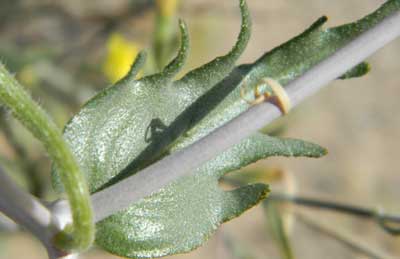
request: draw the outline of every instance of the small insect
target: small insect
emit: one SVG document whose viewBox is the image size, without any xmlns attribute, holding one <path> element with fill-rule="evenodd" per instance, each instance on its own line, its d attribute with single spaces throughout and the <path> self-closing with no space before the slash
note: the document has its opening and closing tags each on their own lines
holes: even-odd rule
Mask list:
<svg viewBox="0 0 400 259">
<path fill-rule="evenodd" d="M 251 105 L 256 105 L 267 101 L 277 106 L 284 115 L 288 113 L 291 107 L 290 99 L 285 90 L 277 81 L 271 78 L 263 78 L 257 85 L 254 91 L 254 100 L 249 100 L 245 98 L 244 88 L 241 88 L 240 92 L 241 98 Z M 258 88 L 263 85 L 268 85 L 272 89 L 272 93 L 268 91 L 261 93 Z"/>
</svg>

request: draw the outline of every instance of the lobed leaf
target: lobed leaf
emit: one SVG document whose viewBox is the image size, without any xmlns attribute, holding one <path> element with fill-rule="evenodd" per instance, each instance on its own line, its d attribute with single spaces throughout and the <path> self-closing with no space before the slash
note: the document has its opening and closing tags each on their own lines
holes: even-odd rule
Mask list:
<svg viewBox="0 0 400 259">
<path fill-rule="evenodd" d="M 97 243 L 112 253 L 131 258 L 150 258 L 190 251 L 205 242 L 221 223 L 236 217 L 265 198 L 268 192 L 268 187 L 263 184 L 257 184 L 245 186 L 232 191 L 223 191 L 218 185 L 219 179 L 228 172 L 235 170 L 261 159 L 272 156 L 303 156 L 318 157 L 324 155 L 326 151 L 317 145 L 294 139 L 280 139 L 261 134 L 255 134 L 196 170 L 194 175 L 184 177 L 170 186 L 122 211 L 100 222 L 97 227 Z"/>
<path fill-rule="evenodd" d="M 189 46 L 186 26 L 181 22 L 181 48 L 177 56 L 161 73 L 135 80 L 134 75 L 143 63 L 142 56 L 136 61 L 131 73 L 115 85 L 108 88 L 89 101 L 82 109 L 66 126 L 64 134 L 85 174 L 91 192 L 95 192 L 127 177 L 166 155 L 187 146 L 238 115 L 247 109 L 248 105 L 240 96 L 240 89 L 244 86 L 252 95 L 252 90 L 263 77 L 272 77 L 283 85 L 299 76 L 357 36 L 400 8 L 400 0 L 390 0 L 376 12 L 357 22 L 330 29 L 322 29 L 325 17 L 320 19 L 301 35 L 267 53 L 254 63 L 234 68 L 235 63 L 246 47 L 250 34 L 250 17 L 245 0 L 240 0 L 242 27 L 237 43 L 229 53 L 189 73 L 180 80 L 173 81 L 174 76 L 182 67 L 187 56 Z M 122 256 L 136 258 L 149 258 L 189 251 L 202 244 L 220 224 L 239 215 L 262 200 L 268 194 L 268 187 L 262 184 L 249 185 L 230 192 L 222 191 L 218 186 L 218 179 L 227 173 L 263 158 L 275 155 L 320 157 L 326 151 L 315 145 L 297 140 L 283 140 L 259 134 L 255 134 L 196 170 L 195 174 L 182 178 L 149 197 L 102 221 L 97 224 L 97 243 L 105 249 Z M 361 76 L 367 71 L 364 62 L 343 77 Z M 53 180 L 56 189 L 62 193 L 62 186 L 54 169 Z"/>
</svg>

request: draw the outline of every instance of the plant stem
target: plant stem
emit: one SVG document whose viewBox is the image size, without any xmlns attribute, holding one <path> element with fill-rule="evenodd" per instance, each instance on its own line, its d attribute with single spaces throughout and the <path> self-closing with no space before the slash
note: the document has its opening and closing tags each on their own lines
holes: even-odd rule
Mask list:
<svg viewBox="0 0 400 259">
<path fill-rule="evenodd" d="M 153 164 L 136 174 L 110 187 L 92 195 L 92 199 L 95 215 L 95 221 L 99 221 L 116 212 L 126 208 L 131 204 L 157 191 L 181 177 L 192 173 L 201 165 L 260 129 L 281 115 L 279 109 L 270 103 L 263 103 L 253 107 L 220 128 L 186 148 L 172 154 Z M 286 90 L 293 106 L 297 105 L 330 82 L 337 78 L 353 67 L 396 38 L 400 35 L 400 12 L 396 11 L 392 16 L 386 18 L 376 26 L 359 36 L 334 54 L 311 69 L 307 73 L 288 84 Z"/>
<path fill-rule="evenodd" d="M 293 259 L 295 258 L 292 247 L 288 232 L 289 227 L 285 222 L 280 211 L 274 202 L 267 202 L 271 199 L 269 199 L 263 202 L 263 206 L 265 211 L 267 221 L 270 228 L 272 236 L 279 248 L 282 259 Z"/>
<path fill-rule="evenodd" d="M 158 71 L 162 71 L 162 69 L 167 63 L 170 56 L 173 52 L 174 48 L 174 40 L 176 39 L 175 26 L 174 21 L 176 20 L 175 15 L 176 10 L 178 7 L 178 0 L 156 0 L 156 17 L 153 47 L 155 63 Z"/>
<path fill-rule="evenodd" d="M 33 196 L 21 190 L 5 173 L 1 167 L 0 170 L 0 211 L 16 222 L 23 226 L 37 237 L 45 246 L 48 250 L 50 257 L 57 258 L 65 254 L 55 248 L 53 244 L 53 238 L 56 231 L 59 231 L 53 227 L 53 220 L 52 215 L 48 209 Z"/>
<path fill-rule="evenodd" d="M 290 195 L 271 193 L 268 198 L 275 201 L 284 202 L 289 202 L 298 205 L 320 209 L 332 210 L 337 212 L 349 214 L 360 217 L 365 218 L 377 220 L 382 220 L 388 223 L 390 222 L 400 224 L 400 215 L 391 215 L 378 212 L 380 210 L 367 208 L 351 205 L 340 203 L 325 201 L 321 200 L 294 196 Z"/>
<path fill-rule="evenodd" d="M 301 197 L 291 194 L 273 193 L 273 192 L 268 195 L 268 200 L 264 201 L 268 204 L 268 201 L 281 202 L 285 202 L 312 208 L 330 210 L 337 212 L 351 215 L 367 219 L 375 220 L 377 224 L 390 234 L 395 235 L 400 235 L 400 229 L 390 225 L 400 225 L 400 215 L 387 214 L 378 208 L 374 209 L 341 203 L 317 199 Z M 222 182 L 227 183 L 237 188 L 243 185 L 248 184 L 247 181 L 230 179 L 225 178 Z"/>
<path fill-rule="evenodd" d="M 378 209 L 373 209 L 344 204 L 312 199 L 300 197 L 295 197 L 290 195 L 278 194 L 270 194 L 269 199 L 282 202 L 289 202 L 304 206 L 312 207 L 320 209 L 326 209 L 361 217 L 375 220 L 378 225 L 389 234 L 396 235 L 400 235 L 400 228 L 397 228 L 391 225 L 394 224 L 400 224 L 400 215 L 392 215 L 386 214 Z"/>
<path fill-rule="evenodd" d="M 321 222 L 314 217 L 309 217 L 301 213 L 297 212 L 295 214 L 297 219 L 301 220 L 305 224 L 309 227 L 315 230 L 323 233 L 335 239 L 349 248 L 360 253 L 364 254 L 370 258 L 377 259 L 390 259 L 394 258 L 375 248 L 372 248 L 370 244 L 366 244 L 361 242 L 350 235 L 338 230 L 335 228 Z"/>
<path fill-rule="evenodd" d="M 5 110 L 0 106 L 0 127 L 4 134 L 6 138 L 6 140 L 9 144 L 14 150 L 18 158 L 16 161 L 17 165 L 21 167 L 26 179 L 29 179 L 29 191 L 35 196 L 39 198 L 43 196 L 44 192 L 42 180 L 38 171 L 38 167 L 36 161 L 30 161 L 28 153 L 25 149 L 19 142 L 16 135 L 13 133 L 11 128 L 5 117 L 6 117 Z"/>
<path fill-rule="evenodd" d="M 61 131 L 38 104 L 35 103 L 29 95 L 0 62 L 0 101 L 11 110 L 14 116 L 38 139 L 43 143 L 51 159 L 58 170 L 70 203 L 72 212 L 73 223 L 64 230 L 56 235 L 56 244 L 66 250 L 84 250 L 90 247 L 94 238 L 94 226 L 89 194 L 85 179 L 83 175 L 80 171 L 79 167 L 69 148 L 62 137 Z"/>
</svg>

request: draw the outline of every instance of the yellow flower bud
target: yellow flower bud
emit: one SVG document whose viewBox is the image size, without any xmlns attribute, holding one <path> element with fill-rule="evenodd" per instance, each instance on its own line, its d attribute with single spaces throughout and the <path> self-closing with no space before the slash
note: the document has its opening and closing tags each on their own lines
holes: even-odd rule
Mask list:
<svg viewBox="0 0 400 259">
<path fill-rule="evenodd" d="M 128 73 L 133 62 L 139 51 L 139 47 L 136 43 L 126 40 L 122 35 L 118 33 L 113 33 L 109 38 L 107 44 L 107 55 L 103 67 L 103 72 L 112 83 L 114 83 L 121 79 Z"/>
</svg>

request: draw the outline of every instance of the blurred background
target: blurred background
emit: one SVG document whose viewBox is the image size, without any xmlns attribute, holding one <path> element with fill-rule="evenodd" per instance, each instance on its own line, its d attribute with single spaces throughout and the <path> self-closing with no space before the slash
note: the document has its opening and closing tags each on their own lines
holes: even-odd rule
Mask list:
<svg viewBox="0 0 400 259">
<path fill-rule="evenodd" d="M 142 74 L 158 71 L 173 54 L 176 44 L 177 17 L 184 18 L 190 30 L 192 47 L 186 71 L 198 66 L 228 51 L 233 44 L 239 31 L 240 21 L 236 0 L 213 1 L 209 0 L 173 1 L 130 0 L 96 1 L 60 0 L 0 0 L 0 58 L 57 122 L 61 128 L 90 97 L 123 76 L 139 50 L 146 49 L 151 52 L 151 57 Z M 396 41 L 380 51 L 368 60 L 373 70 L 364 78 L 335 82 L 296 109 L 275 127 L 280 135 L 308 140 L 319 144 L 329 149 L 329 154 L 321 159 L 275 158 L 260 162 L 245 169 L 248 177 L 271 184 L 272 193 L 281 194 L 287 193 L 322 200 L 352 204 L 400 215 L 400 178 L 397 163 L 400 140 L 400 123 L 395 111 L 399 104 L 400 84 L 399 66 L 400 42 Z M 284 245 L 290 243 L 293 258 L 370 258 L 348 247 L 355 244 L 379 251 L 391 258 L 400 258 L 400 239 L 388 234 L 373 221 L 342 214 L 336 212 L 286 204 L 271 203 L 258 206 L 226 224 L 202 247 L 188 254 L 169 257 L 174 259 L 217 258 L 289 258 Z M 239 63 L 252 62 L 267 51 L 300 33 L 322 15 L 329 15 L 328 27 L 353 21 L 374 10 L 385 0 L 369 0 L 324 1 L 318 0 L 250 0 L 249 4 L 254 20 L 252 39 Z M 49 182 L 50 164 L 41 146 L 4 110 L 0 110 L 0 163 L 22 187 L 39 197 L 50 200 L 55 198 Z M 30 234 L 16 230 L 14 225 L 0 217 L 0 259 L 46 258 L 45 250 Z M 85 259 L 117 258 L 97 248 L 79 257 Z M 171 4 L 157 13 L 156 4 L 167 3 Z"/>
</svg>

